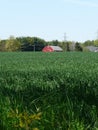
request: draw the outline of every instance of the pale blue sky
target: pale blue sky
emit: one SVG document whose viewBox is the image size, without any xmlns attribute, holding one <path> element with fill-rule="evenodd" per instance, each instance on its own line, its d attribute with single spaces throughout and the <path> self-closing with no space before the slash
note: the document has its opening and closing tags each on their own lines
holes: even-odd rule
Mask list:
<svg viewBox="0 0 98 130">
<path fill-rule="evenodd" d="M 87 40 L 91 40 L 96 39 L 97 35 L 98 27 L 98 0 L 0 0 L 0 39 L 4 39 L 9 38 L 10 35 L 14 35 L 15 37 L 24 36 L 34 36 L 39 37 L 46 40 L 47 41 L 56 40 L 63 41 L 64 39 L 64 33 L 66 33 L 67 39 L 66 37 L 67 40 L 76 41 L 81 41 L 83 42 Z"/>
</svg>

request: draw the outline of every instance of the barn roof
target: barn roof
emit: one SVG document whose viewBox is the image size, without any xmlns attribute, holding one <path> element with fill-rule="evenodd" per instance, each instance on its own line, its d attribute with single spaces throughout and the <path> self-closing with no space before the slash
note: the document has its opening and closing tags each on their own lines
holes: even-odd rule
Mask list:
<svg viewBox="0 0 98 130">
<path fill-rule="evenodd" d="M 62 51 L 62 48 L 58 46 L 49 46 L 55 51 Z"/>
</svg>

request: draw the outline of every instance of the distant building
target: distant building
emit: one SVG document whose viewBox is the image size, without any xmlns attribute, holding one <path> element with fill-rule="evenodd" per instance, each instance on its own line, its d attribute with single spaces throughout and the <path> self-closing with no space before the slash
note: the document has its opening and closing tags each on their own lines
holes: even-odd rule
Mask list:
<svg viewBox="0 0 98 130">
<path fill-rule="evenodd" d="M 44 52 L 62 52 L 63 51 L 61 47 L 57 46 L 48 46 L 50 45 L 46 46 L 41 50 Z"/>
<path fill-rule="evenodd" d="M 98 47 L 92 46 L 88 46 L 86 47 L 89 51 L 94 52 L 98 52 Z"/>
</svg>

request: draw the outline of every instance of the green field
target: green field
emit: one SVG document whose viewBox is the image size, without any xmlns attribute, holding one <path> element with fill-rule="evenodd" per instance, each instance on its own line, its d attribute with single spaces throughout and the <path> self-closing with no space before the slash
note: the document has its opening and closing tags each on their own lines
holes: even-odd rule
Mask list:
<svg viewBox="0 0 98 130">
<path fill-rule="evenodd" d="M 88 52 L 87 53 L 77 52 L 46 53 L 40 52 L 16 52 L 12 53 L 2 52 L 0 55 L 0 129 L 3 130 L 97 130 L 98 128 L 98 53 L 94 53 Z"/>
</svg>

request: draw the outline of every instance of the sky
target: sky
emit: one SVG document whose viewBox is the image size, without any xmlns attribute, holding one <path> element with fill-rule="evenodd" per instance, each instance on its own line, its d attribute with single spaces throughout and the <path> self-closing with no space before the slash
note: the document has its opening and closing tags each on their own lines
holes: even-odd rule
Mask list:
<svg viewBox="0 0 98 130">
<path fill-rule="evenodd" d="M 98 38 L 98 0 L 0 0 L 0 39 L 7 39 L 11 36 L 20 37 L 30 36 L 31 37 L 38 37 L 43 39 L 47 41 L 57 40 L 62 41 L 66 40 L 69 41 L 74 41 L 83 42 L 87 40 L 94 40 Z"/>
</svg>

